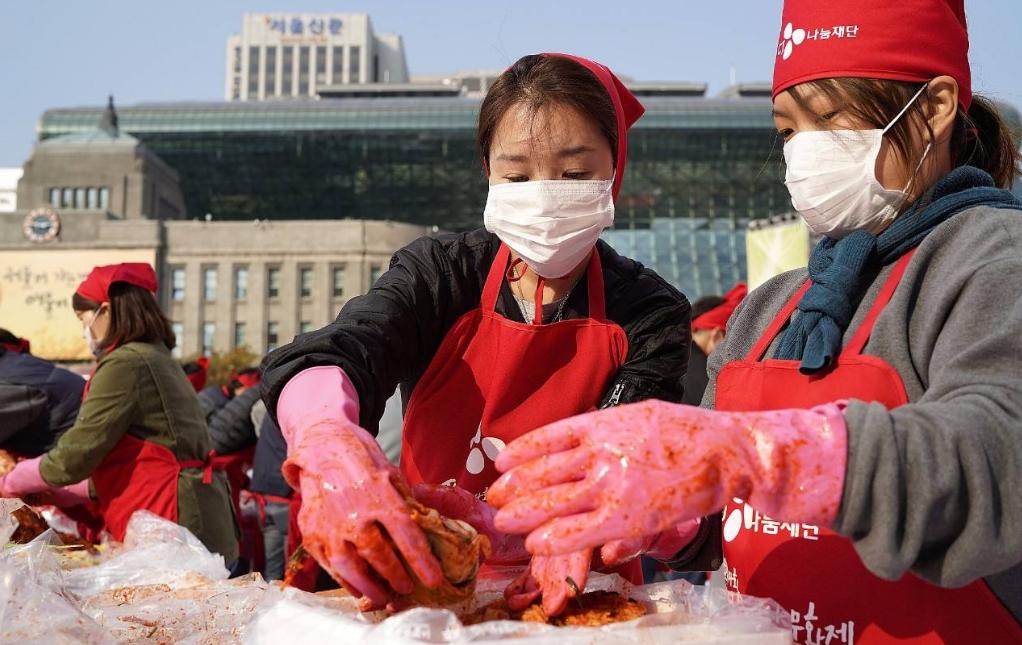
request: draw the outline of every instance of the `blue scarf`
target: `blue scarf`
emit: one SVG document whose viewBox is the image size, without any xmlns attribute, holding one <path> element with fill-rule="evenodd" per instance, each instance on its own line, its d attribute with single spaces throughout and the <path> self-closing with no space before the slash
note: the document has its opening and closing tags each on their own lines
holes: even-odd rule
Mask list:
<svg viewBox="0 0 1022 645">
<path fill-rule="evenodd" d="M 996 188 L 990 175 L 974 167 L 964 166 L 955 169 L 936 184 L 931 194 L 909 208 L 878 236 L 865 231 L 856 231 L 839 240 L 824 237 L 814 249 L 809 261 L 808 269 L 812 285 L 798 304 L 799 315 L 795 317 L 782 336 L 775 358 L 801 361 L 800 371 L 804 374 L 815 374 L 830 367 L 842 349 L 842 339 L 867 289 L 883 267 L 891 263 L 916 246 L 937 226 L 960 212 L 979 206 L 1022 210 L 1022 202 L 1009 191 Z"/>
</svg>

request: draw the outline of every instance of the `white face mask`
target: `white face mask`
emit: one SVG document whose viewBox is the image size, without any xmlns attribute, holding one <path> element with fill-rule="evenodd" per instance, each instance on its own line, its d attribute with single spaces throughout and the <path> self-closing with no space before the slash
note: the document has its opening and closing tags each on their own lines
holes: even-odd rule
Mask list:
<svg viewBox="0 0 1022 645">
<path fill-rule="evenodd" d="M 88 323 L 84 325 L 82 336 L 87 343 L 90 353 L 98 357 L 100 352 L 98 345 L 98 341 L 94 336 L 91 329 L 91 325 L 99 314 L 101 307 L 90 313 L 93 314 L 92 315 Z"/>
<path fill-rule="evenodd" d="M 495 184 L 490 186 L 484 214 L 484 225 L 523 260 L 532 271 L 547 279 L 561 278 L 567 275 L 589 255 L 603 230 L 614 224 L 614 206 L 612 194 L 613 180 L 551 180 Z"/>
<path fill-rule="evenodd" d="M 876 166 L 885 133 L 894 126 L 926 88 L 924 85 L 885 129 L 808 131 L 798 133 L 785 143 L 783 151 L 787 168 L 785 183 L 790 193 L 793 205 L 815 234 L 839 239 L 856 230 L 866 230 L 876 235 L 886 228 L 897 216 L 908 197 L 908 184 L 901 190 L 885 189 L 876 178 Z M 928 144 L 916 172 L 932 147 Z"/>
</svg>

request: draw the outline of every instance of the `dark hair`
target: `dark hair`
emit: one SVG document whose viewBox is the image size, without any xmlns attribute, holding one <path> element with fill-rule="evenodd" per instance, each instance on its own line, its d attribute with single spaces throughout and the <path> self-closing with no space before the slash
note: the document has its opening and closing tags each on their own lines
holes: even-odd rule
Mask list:
<svg viewBox="0 0 1022 645">
<path fill-rule="evenodd" d="M 998 187 L 1009 188 L 1020 171 L 1018 144 L 993 102 L 975 94 L 968 112 L 958 110 L 950 142 L 953 167 L 970 165 L 990 173 Z M 808 87 L 814 89 L 855 118 L 876 128 L 885 128 L 921 88 L 923 84 L 887 80 L 855 78 L 834 78 L 808 82 L 788 90 L 800 107 L 810 112 Z M 905 116 L 888 131 L 887 136 L 896 155 L 911 168 L 917 167 L 922 158 L 923 150 L 913 150 L 912 138 L 913 123 L 924 125 L 933 141 L 934 134 L 927 120 L 930 110 L 929 93 L 925 90 L 906 112 Z"/>
<path fill-rule="evenodd" d="M 0 327 L 0 343 L 13 344 L 11 345 L 17 344 L 22 340 L 16 336 L 8 330 Z"/>
<path fill-rule="evenodd" d="M 109 289 L 110 303 L 110 327 L 104 339 L 98 339 L 100 350 L 105 351 L 109 348 L 133 342 L 162 343 L 170 350 L 176 346 L 176 339 L 170 323 L 158 304 L 154 295 L 146 289 L 126 283 L 114 283 Z M 75 293 L 72 299 L 72 308 L 77 312 L 94 311 L 102 305 Z"/>
<path fill-rule="evenodd" d="M 182 368 L 185 373 L 189 375 L 199 373 L 203 371 L 203 368 L 197 362 L 193 361 L 189 361 L 182 364 Z"/>
<path fill-rule="evenodd" d="M 528 55 L 520 59 L 500 76 L 491 87 L 481 105 L 477 135 L 477 143 L 480 156 L 488 165 L 491 144 L 498 125 L 509 109 L 524 102 L 534 114 L 547 105 L 558 104 L 569 106 L 594 121 L 609 142 L 615 166 L 617 161 L 617 118 L 612 101 L 606 89 L 593 72 L 573 60 L 557 56 Z"/>
<path fill-rule="evenodd" d="M 726 301 L 723 297 L 715 295 L 702 297 L 691 305 L 691 319 L 694 320 L 698 317 L 719 306 L 725 303 Z"/>
</svg>

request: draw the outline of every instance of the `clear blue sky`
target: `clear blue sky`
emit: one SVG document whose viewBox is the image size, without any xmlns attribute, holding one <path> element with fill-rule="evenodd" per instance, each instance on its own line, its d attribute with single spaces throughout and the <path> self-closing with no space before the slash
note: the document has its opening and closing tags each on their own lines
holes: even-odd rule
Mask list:
<svg viewBox="0 0 1022 645">
<path fill-rule="evenodd" d="M 713 93 L 727 85 L 732 64 L 740 81 L 770 79 L 782 0 L 689 0 L 556 2 L 524 0 L 505 2 L 450 0 L 407 0 L 354 2 L 313 0 L 160 0 L 1 0 L 0 61 L 4 61 L 0 97 L 0 166 L 20 166 L 31 152 L 38 116 L 49 107 L 102 104 L 111 91 L 120 105 L 152 101 L 223 99 L 226 36 L 239 31 L 244 12 L 364 12 L 370 14 L 377 31 L 402 34 L 412 73 L 434 73 L 477 68 L 502 68 L 523 54 L 558 50 L 590 56 L 637 80 L 696 80 L 709 82 Z M 974 87 L 990 96 L 1022 107 L 1022 45 L 1018 44 L 1022 20 L 1022 0 L 967 0 L 972 38 Z"/>
</svg>

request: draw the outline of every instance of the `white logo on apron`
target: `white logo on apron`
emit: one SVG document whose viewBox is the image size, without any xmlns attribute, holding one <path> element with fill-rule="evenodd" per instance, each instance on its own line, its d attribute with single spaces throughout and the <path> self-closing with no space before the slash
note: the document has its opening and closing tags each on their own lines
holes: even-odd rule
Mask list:
<svg viewBox="0 0 1022 645">
<path fill-rule="evenodd" d="M 812 541 L 819 541 L 819 526 L 801 523 L 787 523 L 778 521 L 763 515 L 740 499 L 736 498 L 732 502 L 741 506 L 725 509 L 725 516 L 722 533 L 724 541 L 729 543 L 736 539 L 742 530 L 748 530 L 765 535 L 775 536 L 786 533 L 792 537 Z"/>
<path fill-rule="evenodd" d="M 481 433 L 481 423 L 470 443 L 470 451 L 468 455 L 465 468 L 470 474 L 477 475 L 484 470 L 487 460 L 493 462 L 506 446 L 505 442 L 497 438 L 491 437 L 483 437 Z"/>
</svg>

